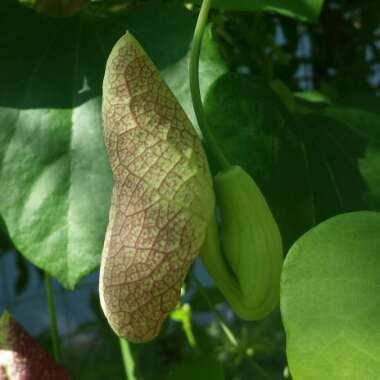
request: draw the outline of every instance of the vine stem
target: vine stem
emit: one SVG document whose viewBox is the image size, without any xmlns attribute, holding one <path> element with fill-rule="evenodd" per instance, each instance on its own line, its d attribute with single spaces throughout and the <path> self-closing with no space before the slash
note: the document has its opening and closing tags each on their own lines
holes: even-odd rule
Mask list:
<svg viewBox="0 0 380 380">
<path fill-rule="evenodd" d="M 128 380 L 137 380 L 137 379 L 134 374 L 134 369 L 135 365 L 134 364 L 134 360 L 130 349 L 129 344 L 125 339 L 121 338 L 119 338 L 119 342 L 123 361 L 124 366 L 127 377 Z"/>
<path fill-rule="evenodd" d="M 44 272 L 44 278 L 46 294 L 47 294 L 48 310 L 50 326 L 51 342 L 52 340 L 54 358 L 59 364 L 61 357 L 60 343 L 59 339 L 57 325 L 57 321 L 55 303 L 51 277 L 47 272 Z"/>
<path fill-rule="evenodd" d="M 191 96 L 194 110 L 198 124 L 202 132 L 205 144 L 220 166 L 222 170 L 229 169 L 231 165 L 228 161 L 216 140 L 209 126 L 204 109 L 201 98 L 199 79 L 199 60 L 202 40 L 212 0 L 203 0 L 195 29 L 192 44 L 189 72 Z M 222 330 L 230 344 L 236 348 L 239 344 L 236 337 L 226 324 L 222 315 L 214 306 L 206 294 L 200 281 L 194 273 L 193 278 L 209 306 L 214 312 L 217 317 Z M 272 379 L 258 363 L 251 359 L 249 361 L 254 369 L 262 375 L 266 379 Z"/>
<path fill-rule="evenodd" d="M 206 293 L 204 289 L 202 284 L 195 274 L 193 274 L 193 278 L 197 285 L 203 297 L 210 308 L 215 314 L 219 322 L 221 328 L 227 339 L 232 346 L 237 347 L 239 344 L 237 339 L 233 332 L 231 331 L 225 322 L 223 317 L 219 311 L 212 303 Z"/>
<path fill-rule="evenodd" d="M 199 61 L 202 39 L 209 11 L 211 6 L 212 0 L 204 0 L 202 3 L 199 15 L 197 21 L 194 33 L 191 52 L 189 72 L 191 96 L 194 110 L 198 123 L 203 135 L 205 146 L 209 148 L 209 150 L 222 169 L 227 169 L 231 166 L 230 164 L 224 155 L 213 134 L 209 126 L 203 106 L 201 98 L 199 79 Z"/>
</svg>

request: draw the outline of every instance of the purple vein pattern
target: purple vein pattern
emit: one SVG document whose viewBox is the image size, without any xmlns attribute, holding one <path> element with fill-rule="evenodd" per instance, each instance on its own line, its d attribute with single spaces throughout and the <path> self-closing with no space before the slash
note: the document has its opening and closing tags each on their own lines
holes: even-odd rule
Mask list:
<svg viewBox="0 0 380 380">
<path fill-rule="evenodd" d="M 214 209 L 214 197 L 211 178 L 206 157 L 199 139 L 185 113 L 142 48 L 131 34 L 127 33 L 117 42 L 108 59 L 103 86 L 103 121 L 105 141 L 113 175 L 113 192 L 108 227 L 103 250 L 100 277 L 100 297 L 103 310 L 111 326 L 117 334 L 133 342 L 144 342 L 153 339 L 158 333 L 164 320 L 178 302 L 183 281 L 204 240 L 207 227 Z"/>
</svg>

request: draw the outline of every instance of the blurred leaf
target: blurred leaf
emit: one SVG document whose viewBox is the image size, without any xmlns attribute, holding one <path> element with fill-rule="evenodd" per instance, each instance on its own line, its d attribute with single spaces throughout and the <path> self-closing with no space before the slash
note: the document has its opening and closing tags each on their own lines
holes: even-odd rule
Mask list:
<svg viewBox="0 0 380 380">
<path fill-rule="evenodd" d="M 369 92 L 355 91 L 356 92 L 341 94 L 340 97 L 334 102 L 341 106 L 359 109 L 366 111 L 375 113 L 380 114 L 380 97 L 374 94 Z"/>
<path fill-rule="evenodd" d="M 350 107 L 329 107 L 324 110 L 323 114 L 345 125 L 359 136 L 367 139 L 375 143 L 380 143 L 380 114 L 358 109 Z"/>
<path fill-rule="evenodd" d="M 307 102 L 319 104 L 331 104 L 331 100 L 324 94 L 318 91 L 307 91 L 297 92 L 294 94 L 297 99 L 303 100 Z"/>
<path fill-rule="evenodd" d="M 100 98 L 105 61 L 112 46 L 127 28 L 131 30 L 150 55 L 185 108 L 190 109 L 190 92 L 188 88 L 187 58 L 195 20 L 192 14 L 182 6 L 148 4 L 110 18 L 97 18 L 85 14 L 63 19 L 50 19 L 20 5 L 15 1 L 4 0 L 0 17 L 0 47 L 7 52 L 0 64 L 0 144 L 3 148 L 0 152 L 0 210 L 15 245 L 26 258 L 55 277 L 67 288 L 72 289 L 80 279 L 98 266 L 107 220 L 111 187 L 111 174 L 105 152 L 101 129 Z M 225 69 L 223 63 L 217 58 L 210 33 L 206 37 L 204 60 L 200 63 L 205 79 L 204 88 Z"/>
<path fill-rule="evenodd" d="M 290 113 L 296 112 L 295 111 L 296 103 L 294 94 L 293 93 L 286 85 L 283 81 L 277 79 L 270 82 L 270 86 L 271 88 L 274 92 L 282 101 L 287 108 Z"/>
<path fill-rule="evenodd" d="M 327 96 L 321 92 L 317 91 L 304 91 L 300 92 L 295 92 L 294 95 L 295 105 L 293 115 L 312 114 L 321 114 L 326 106 L 332 104 L 332 100 Z"/>
<path fill-rule="evenodd" d="M 56 364 L 53 360 L 39 345 L 17 321 L 13 319 L 6 310 L 0 318 L 0 379 L 18 379 L 39 380 L 43 379 L 66 380 L 70 380 L 71 378 L 64 369 Z"/>
<path fill-rule="evenodd" d="M 313 224 L 313 207 L 308 178 L 307 168 L 304 158 L 304 152 L 301 145 L 289 127 L 291 119 L 284 105 L 265 80 L 259 77 L 241 76 L 234 74 L 226 74 L 216 81 L 210 90 L 206 98 L 205 107 L 210 126 L 230 162 L 242 166 L 251 174 L 263 192 L 279 224 L 286 245 L 287 247 Z"/>
<path fill-rule="evenodd" d="M 222 366 L 218 362 L 213 359 L 209 357 L 203 356 L 194 356 L 192 357 L 186 357 L 182 363 L 181 363 L 173 369 L 167 379 L 168 380 L 192 380 L 196 379 L 199 380 L 225 380 L 224 373 Z"/>
<path fill-rule="evenodd" d="M 378 170 L 380 163 L 380 144 L 375 142 L 378 131 L 378 125 L 374 119 L 372 123 L 363 118 L 363 126 L 362 131 L 355 123 L 355 119 L 351 118 L 344 124 L 329 117 L 313 114 L 294 118 L 293 127 L 303 141 L 312 189 L 315 219 L 318 222 L 340 213 L 365 209 L 378 209 L 380 205 L 380 178 Z M 324 113 L 333 116 L 333 109 L 326 108 Z"/>
<path fill-rule="evenodd" d="M 380 241 L 380 214 L 373 212 L 355 212 L 334 217 L 320 224 L 301 237 L 291 248 L 285 262 L 282 278 L 282 287 L 281 310 L 287 336 L 287 351 L 290 370 L 294 380 L 346 379 L 355 380 L 380 378 L 380 364 L 378 359 L 380 355 L 380 321 L 378 317 L 380 310 L 379 286 L 380 280 L 380 257 L 379 253 Z"/>
<path fill-rule="evenodd" d="M 276 12 L 284 15 L 302 20 L 314 22 L 317 21 L 323 5 L 324 0 L 293 0 L 289 1 L 279 0 L 214 0 L 212 6 L 219 9 L 237 11 L 265 11 Z M 200 0 L 197 0 L 196 3 L 200 4 Z"/>
</svg>

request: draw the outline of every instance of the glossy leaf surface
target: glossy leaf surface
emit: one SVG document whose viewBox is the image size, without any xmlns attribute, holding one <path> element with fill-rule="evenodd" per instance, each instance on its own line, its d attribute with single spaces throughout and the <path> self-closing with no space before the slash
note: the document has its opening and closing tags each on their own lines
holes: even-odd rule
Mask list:
<svg viewBox="0 0 380 380">
<path fill-rule="evenodd" d="M 380 363 L 378 359 L 380 354 L 380 327 L 379 323 L 380 303 L 378 291 L 380 280 L 380 213 L 363 211 L 339 215 L 321 223 L 301 237 L 291 248 L 285 261 L 282 277 L 281 298 L 281 311 L 287 337 L 287 356 L 293 380 L 316 380 L 327 378 L 338 380 L 348 379 L 353 380 L 365 379 L 372 380 L 378 379 L 380 375 Z"/>
</svg>

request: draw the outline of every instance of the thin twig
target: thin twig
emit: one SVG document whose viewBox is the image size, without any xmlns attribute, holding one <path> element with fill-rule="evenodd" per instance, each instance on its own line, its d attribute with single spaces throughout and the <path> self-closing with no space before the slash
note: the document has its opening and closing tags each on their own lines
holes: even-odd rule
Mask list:
<svg viewBox="0 0 380 380">
<path fill-rule="evenodd" d="M 127 380 L 137 380 L 134 373 L 135 365 L 133 357 L 130 349 L 129 344 L 125 339 L 121 338 L 119 338 L 120 347 L 124 365 L 125 371 L 127 376 Z"/>
</svg>

